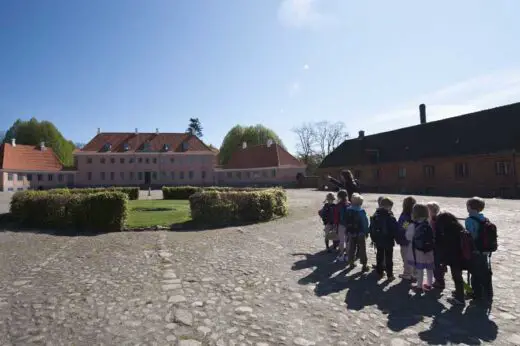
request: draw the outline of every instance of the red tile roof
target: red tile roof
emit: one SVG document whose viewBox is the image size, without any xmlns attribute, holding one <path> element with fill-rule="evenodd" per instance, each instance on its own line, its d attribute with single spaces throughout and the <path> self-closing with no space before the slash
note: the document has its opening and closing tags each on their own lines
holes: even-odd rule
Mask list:
<svg viewBox="0 0 520 346">
<path fill-rule="evenodd" d="M 147 142 L 149 145 L 148 151 L 164 151 L 165 144 L 169 146 L 169 151 L 179 152 L 188 151 L 212 151 L 198 137 L 183 133 L 101 133 L 96 135 L 93 139 L 82 148 L 80 152 L 103 152 L 107 144 L 111 145 L 111 152 L 127 152 L 142 151 L 145 147 Z M 187 149 L 183 150 L 183 143 L 187 143 Z M 125 145 L 128 145 L 128 150 L 125 150 Z"/>
<path fill-rule="evenodd" d="M 63 169 L 63 165 L 62 164 L 51 148 L 45 148 L 45 150 L 41 150 L 39 146 L 25 145 L 16 144 L 15 146 L 9 143 L 5 143 L 0 146 L 0 169 L 30 171 L 59 171 Z"/>
<path fill-rule="evenodd" d="M 238 169 L 261 168 L 268 167 L 291 166 L 305 167 L 305 165 L 293 156 L 282 147 L 277 144 L 272 144 L 271 146 L 263 145 L 259 145 L 248 147 L 244 149 L 240 148 L 233 153 L 227 165 L 224 166 L 225 169 Z"/>
</svg>

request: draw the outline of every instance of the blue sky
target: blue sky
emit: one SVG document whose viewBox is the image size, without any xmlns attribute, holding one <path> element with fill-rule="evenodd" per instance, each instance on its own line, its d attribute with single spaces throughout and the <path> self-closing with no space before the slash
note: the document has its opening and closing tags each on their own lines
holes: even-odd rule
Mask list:
<svg viewBox="0 0 520 346">
<path fill-rule="evenodd" d="M 294 153 L 297 140 L 291 129 L 302 123 L 322 120 L 343 121 L 352 136 L 362 129 L 368 134 L 418 123 L 418 103 L 426 103 L 429 120 L 520 101 L 520 46 L 518 42 L 520 4 L 519 0 L 395 1 L 297 0 L 126 0 L 52 1 L 0 0 L 0 128 L 7 129 L 15 119 L 33 117 L 53 121 L 66 137 L 77 142 L 87 142 L 99 127 L 104 131 L 156 131 L 184 131 L 191 116 L 202 120 L 206 142 L 219 146 L 228 129 L 238 123 L 245 125 L 261 123 L 274 129 Z"/>
</svg>

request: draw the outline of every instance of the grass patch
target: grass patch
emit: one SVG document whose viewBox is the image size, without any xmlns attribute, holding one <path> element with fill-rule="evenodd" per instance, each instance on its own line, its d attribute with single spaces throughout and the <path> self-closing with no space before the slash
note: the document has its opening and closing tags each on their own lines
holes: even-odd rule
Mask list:
<svg viewBox="0 0 520 346">
<path fill-rule="evenodd" d="M 182 224 L 191 220 L 189 201 L 185 200 L 133 200 L 129 202 L 129 213 L 126 226 L 129 228 L 141 228 L 157 226 L 170 226 L 176 224 Z"/>
</svg>

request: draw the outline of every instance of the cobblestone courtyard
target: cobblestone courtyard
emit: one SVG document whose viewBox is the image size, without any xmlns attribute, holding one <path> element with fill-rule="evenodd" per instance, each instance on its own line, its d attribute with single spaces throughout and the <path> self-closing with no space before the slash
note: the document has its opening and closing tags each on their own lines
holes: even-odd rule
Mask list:
<svg viewBox="0 0 520 346">
<path fill-rule="evenodd" d="M 359 266 L 347 274 L 342 266 L 332 264 L 333 257 L 322 252 L 324 246 L 317 212 L 325 193 L 301 190 L 289 191 L 291 215 L 287 218 L 266 224 L 212 231 L 121 233 L 77 237 L 38 233 L 0 231 L 0 345 L 44 344 L 49 345 L 131 345 L 142 344 L 195 346 L 203 345 L 390 345 L 463 343 L 468 344 L 492 343 L 497 345 L 520 344 L 520 280 L 515 269 L 520 263 L 520 236 L 518 232 L 520 201 L 489 200 L 486 212 L 496 223 L 499 229 L 500 250 L 493 256 L 495 295 L 495 303 L 489 320 L 479 308 L 453 309 L 445 300 L 453 287 L 451 281 L 444 295 L 433 293 L 418 298 L 408 293 L 408 286 L 397 280 L 390 284 L 376 279 L 372 273 L 361 275 Z M 440 205 L 461 217 L 465 215 L 464 199 L 436 198 Z M 377 196 L 366 195 L 367 211 L 373 212 Z M 394 254 L 397 272 L 402 269 L 397 250 Z M 374 252 L 369 248 L 369 260 L 374 263 Z M 400 205 L 403 197 L 395 196 L 396 205 Z"/>
</svg>

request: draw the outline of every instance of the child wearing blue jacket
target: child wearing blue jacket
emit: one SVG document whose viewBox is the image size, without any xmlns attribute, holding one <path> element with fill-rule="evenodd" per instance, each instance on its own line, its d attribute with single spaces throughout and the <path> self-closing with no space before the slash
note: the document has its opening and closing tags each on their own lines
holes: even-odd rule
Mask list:
<svg viewBox="0 0 520 346">
<path fill-rule="evenodd" d="M 355 266 L 354 262 L 356 258 L 356 253 L 357 251 L 362 267 L 362 271 L 365 272 L 369 270 L 367 263 L 366 239 L 369 233 L 369 223 L 366 211 L 362 208 L 363 198 L 360 194 L 354 193 L 351 198 L 351 206 L 346 209 L 344 217 L 348 242 L 348 253 L 347 257 L 349 261 L 349 265 L 353 267 Z"/>
</svg>

